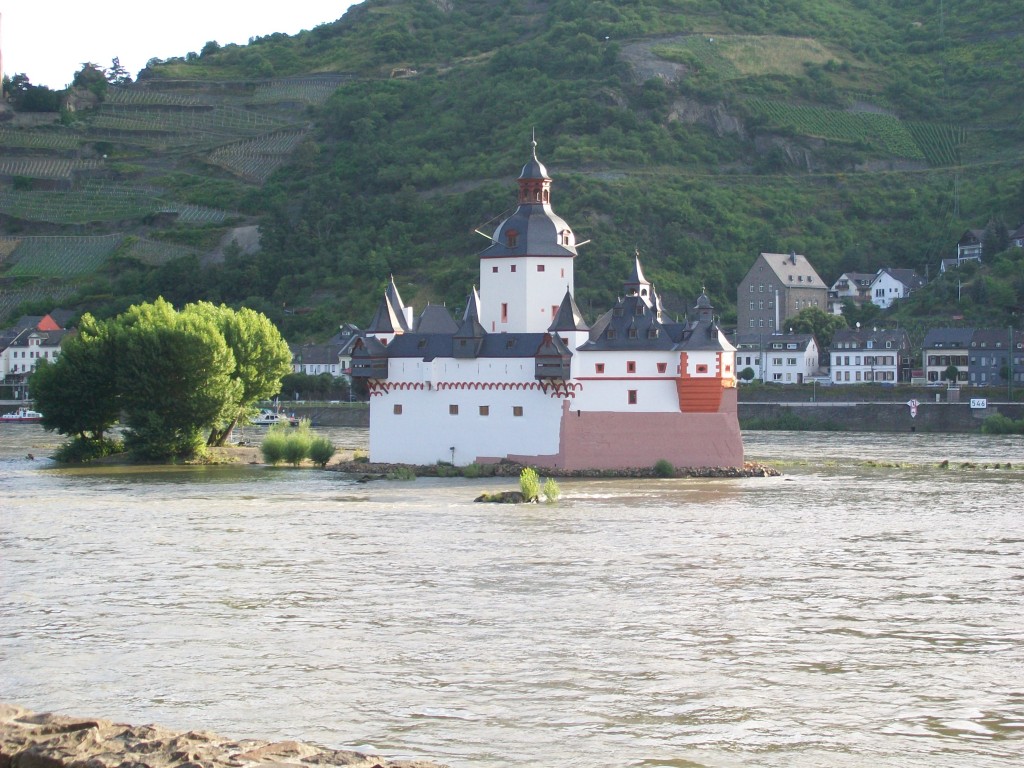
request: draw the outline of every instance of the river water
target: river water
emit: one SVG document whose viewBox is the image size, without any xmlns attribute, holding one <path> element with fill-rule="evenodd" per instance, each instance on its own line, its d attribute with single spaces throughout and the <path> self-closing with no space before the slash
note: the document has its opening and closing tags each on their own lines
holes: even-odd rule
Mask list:
<svg viewBox="0 0 1024 768">
<path fill-rule="evenodd" d="M 54 469 L 43 457 L 56 441 L 35 426 L 3 427 L 0 442 L 0 700 L 35 709 L 217 731 L 235 737 L 308 740 L 336 748 L 361 748 L 395 758 L 426 758 L 461 768 L 521 766 L 644 767 L 1019 766 L 1024 749 L 1024 443 L 1018 438 L 909 434 L 747 433 L 747 457 L 778 463 L 783 477 L 740 480 L 563 480 L 561 500 L 552 505 L 508 506 L 473 504 L 476 494 L 514 486 L 509 480 L 426 479 L 358 484 L 340 473 L 267 467 Z M 340 445 L 365 445 L 365 430 L 323 430 Z"/>
</svg>

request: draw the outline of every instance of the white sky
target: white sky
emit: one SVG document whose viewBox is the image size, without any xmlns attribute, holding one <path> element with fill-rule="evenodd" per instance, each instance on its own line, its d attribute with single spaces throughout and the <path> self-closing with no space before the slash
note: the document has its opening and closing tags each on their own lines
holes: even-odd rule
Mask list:
<svg viewBox="0 0 1024 768">
<path fill-rule="evenodd" d="M 86 3 L 81 0 L 0 0 L 0 47 L 4 75 L 25 73 L 33 85 L 42 85 L 62 90 L 86 61 L 108 69 L 115 55 L 134 78 L 150 58 L 166 59 L 200 51 L 206 42 L 247 44 L 249 38 L 279 32 L 290 34 L 341 18 L 354 0 L 250 0 L 246 2 L 218 0 L 175 0 L 171 2 Z"/>
</svg>

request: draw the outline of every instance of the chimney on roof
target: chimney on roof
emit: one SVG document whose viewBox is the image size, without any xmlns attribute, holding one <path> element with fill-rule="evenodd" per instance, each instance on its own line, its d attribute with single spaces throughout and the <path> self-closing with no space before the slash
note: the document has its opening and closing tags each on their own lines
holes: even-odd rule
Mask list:
<svg viewBox="0 0 1024 768">
<path fill-rule="evenodd" d="M 796 255 L 795 250 L 791 250 L 789 257 L 791 263 L 795 265 L 796 263 Z"/>
</svg>

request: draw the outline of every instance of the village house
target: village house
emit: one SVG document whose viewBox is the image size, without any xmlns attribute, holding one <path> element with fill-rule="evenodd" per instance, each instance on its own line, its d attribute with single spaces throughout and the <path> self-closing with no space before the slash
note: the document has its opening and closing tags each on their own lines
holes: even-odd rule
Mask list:
<svg viewBox="0 0 1024 768">
<path fill-rule="evenodd" d="M 755 381 L 780 384 L 801 384 L 818 374 L 820 359 L 818 343 L 812 334 L 789 333 L 783 334 L 762 335 L 754 334 L 738 334 L 737 339 L 737 366 L 738 376 L 747 368 L 753 369 Z"/>
<path fill-rule="evenodd" d="M 469 293 L 465 310 L 457 320 L 442 306 L 428 305 L 418 317 L 404 304 L 394 280 L 390 281 L 373 319 L 353 345 L 352 377 L 364 381 L 370 396 L 370 460 L 419 464 L 444 461 L 459 465 L 507 460 L 560 469 L 616 469 L 651 466 L 663 459 L 678 467 L 740 467 L 744 459 L 736 409 L 735 350 L 718 327 L 709 298 L 700 295 L 687 322 L 675 322 L 667 315 L 654 285 L 644 276 L 637 253 L 630 275 L 623 275 L 622 298 L 590 326 L 584 319 L 574 299 L 574 262 L 578 247 L 574 231 L 551 209 L 551 177 L 536 155 L 535 142 L 533 155 L 519 174 L 518 208 L 499 224 L 479 260 L 480 286 Z"/>
<path fill-rule="evenodd" d="M 61 323 L 70 320 L 71 312 L 56 310 L 44 316 L 23 316 L 11 327 L 0 332 L 0 372 L 3 384 L 11 387 L 16 398 L 28 398 L 28 380 L 41 360 L 56 361 L 59 356 L 63 339 L 71 332 L 63 328 Z"/>
<path fill-rule="evenodd" d="M 948 368 L 953 365 L 957 370 L 957 383 L 964 383 L 968 382 L 968 365 L 971 341 L 974 333 L 974 328 L 933 328 L 928 331 L 922 343 L 922 360 L 925 379 L 930 384 L 938 384 L 946 381 L 945 375 Z"/>
<path fill-rule="evenodd" d="M 292 356 L 292 372 L 315 376 L 325 373 L 335 377 L 341 376 L 342 368 L 339 355 L 340 346 L 330 342 L 321 344 L 306 344 L 298 346 L 291 346 Z"/>
<path fill-rule="evenodd" d="M 1011 329 L 975 329 L 971 337 L 968 358 L 967 382 L 973 386 L 1006 386 L 1008 382 L 1019 382 L 1021 373 L 1018 369 L 1021 352 L 1021 337 Z"/>
<path fill-rule="evenodd" d="M 788 254 L 761 253 L 739 284 L 737 291 L 737 331 L 744 333 L 772 333 L 785 328 L 785 321 L 802 310 L 814 306 L 826 312 L 828 304 L 828 289 L 805 256 L 792 252 Z"/>
<path fill-rule="evenodd" d="M 892 383 L 909 381 L 911 370 L 911 348 L 909 336 L 904 329 L 856 329 L 840 329 L 834 334 L 831 347 L 831 379 L 834 384 L 877 383 Z"/>
<path fill-rule="evenodd" d="M 912 269 L 899 269 L 883 268 L 877 272 L 869 287 L 870 300 L 876 305 L 883 309 L 888 309 L 895 301 L 907 297 L 914 291 L 925 285 L 926 281 L 922 278 Z"/>
<path fill-rule="evenodd" d="M 829 289 L 828 300 L 828 312 L 837 315 L 842 315 L 843 301 L 852 301 L 856 306 L 871 301 L 871 285 L 877 275 L 873 273 L 847 272 L 841 275 Z"/>
</svg>

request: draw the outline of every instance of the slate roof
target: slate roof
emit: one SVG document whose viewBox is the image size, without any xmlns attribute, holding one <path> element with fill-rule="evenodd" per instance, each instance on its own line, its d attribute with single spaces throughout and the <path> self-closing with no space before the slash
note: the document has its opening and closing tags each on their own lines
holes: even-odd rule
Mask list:
<svg viewBox="0 0 1024 768">
<path fill-rule="evenodd" d="M 454 334 L 459 330 L 459 326 L 445 307 L 441 305 L 428 304 L 420 315 L 415 324 L 413 332 L 423 334 Z"/>
<path fill-rule="evenodd" d="M 481 252 L 480 257 L 485 258 L 520 256 L 561 256 L 572 257 L 576 256 L 575 238 L 570 227 L 561 217 L 554 213 L 549 201 L 522 200 L 514 212 L 499 224 L 492 238 L 492 244 Z M 534 142 L 533 158 L 523 168 L 520 180 L 533 180 L 551 182 L 546 169 L 536 157 L 536 142 Z M 568 235 L 566 244 L 563 232 Z M 515 238 L 510 238 L 510 233 L 515 233 Z"/>
<path fill-rule="evenodd" d="M 905 329 L 853 329 L 847 328 L 838 330 L 834 333 L 831 348 L 833 350 L 839 349 L 839 343 L 857 343 L 856 349 L 866 349 L 868 341 L 872 342 L 873 349 L 885 348 L 886 343 L 890 342 L 893 348 L 909 348 L 909 337 Z"/>
<path fill-rule="evenodd" d="M 553 332 L 562 331 L 584 331 L 588 330 L 588 326 L 585 321 L 568 288 L 566 293 L 552 322 L 548 329 Z"/>
<path fill-rule="evenodd" d="M 884 273 L 889 275 L 910 289 L 915 290 L 925 285 L 927 282 L 912 269 L 908 269 L 898 268 L 894 269 L 888 268 L 884 268 L 879 271 L 879 276 Z"/>
<path fill-rule="evenodd" d="M 922 349 L 935 348 L 951 348 L 968 349 L 974 333 L 974 328 L 958 328 L 946 327 L 944 328 L 933 328 L 928 331 L 922 343 Z"/>
<path fill-rule="evenodd" d="M 401 333 L 410 330 L 404 311 L 405 307 L 392 277 L 372 319 L 366 330 L 371 333 Z"/>
</svg>

